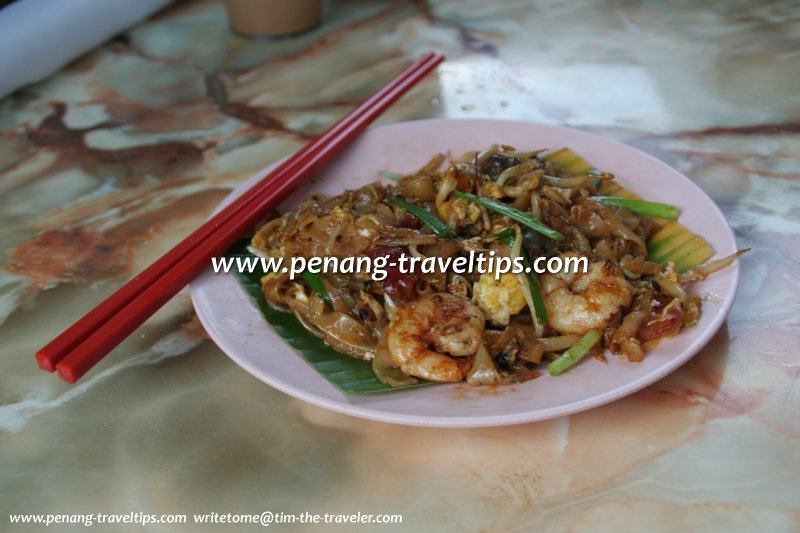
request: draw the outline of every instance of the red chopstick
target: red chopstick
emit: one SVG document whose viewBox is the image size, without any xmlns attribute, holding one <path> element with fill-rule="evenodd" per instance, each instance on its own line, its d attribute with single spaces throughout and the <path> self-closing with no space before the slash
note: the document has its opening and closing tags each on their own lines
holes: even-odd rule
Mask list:
<svg viewBox="0 0 800 533">
<path fill-rule="evenodd" d="M 425 76 L 444 59 L 441 55 L 429 53 L 413 64 L 385 87 L 284 163 L 179 244 L 37 353 L 38 365 L 48 372 L 57 369 L 61 378 L 69 382 L 75 382 L 114 347 L 207 266 L 209 257 L 221 254 L 243 233 L 251 228 L 310 174 L 362 131 L 389 106 Z"/>
<path fill-rule="evenodd" d="M 259 194 L 271 185 L 272 180 L 280 179 L 305 157 L 327 143 L 378 101 L 395 89 L 396 85 L 416 72 L 426 73 L 444 58 L 428 52 L 401 73 L 398 77 L 305 147 L 256 184 L 250 193 L 241 196 L 231 204 L 103 302 L 96 308 L 68 329 L 37 353 L 37 362 L 42 369 L 51 372 L 55 370 L 57 363 L 105 321 L 108 316 L 116 313 L 135 297 L 142 289 L 178 265 L 185 255 L 199 244 L 205 242 L 212 233 L 237 216 L 246 205 L 257 203 Z"/>
</svg>

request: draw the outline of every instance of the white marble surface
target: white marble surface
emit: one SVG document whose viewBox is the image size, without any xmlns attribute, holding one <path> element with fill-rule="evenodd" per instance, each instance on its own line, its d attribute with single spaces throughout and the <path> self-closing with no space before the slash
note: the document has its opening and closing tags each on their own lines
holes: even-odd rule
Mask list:
<svg viewBox="0 0 800 533">
<path fill-rule="evenodd" d="M 794 2 L 544 2 L 500 1 L 374 2 L 343 0 L 328 3 L 324 25 L 297 39 L 266 43 L 238 39 L 228 32 L 221 2 L 182 2 L 104 46 L 49 79 L 0 101 L 0 247 L 6 254 L 0 277 L 0 456 L 0 527 L 11 513 L 147 512 L 163 513 L 284 511 L 403 513 L 404 529 L 440 531 L 621 530 L 797 531 L 800 527 L 800 373 L 797 265 L 800 261 L 800 7 Z M 660 158 L 692 178 L 720 204 L 743 246 L 754 250 L 742 258 L 741 294 L 724 328 L 702 352 L 673 375 L 639 393 L 599 409 L 548 422 L 482 430 L 436 430 L 393 426 L 336 415 L 301 403 L 263 385 L 233 364 L 205 337 L 183 292 L 74 387 L 36 369 L 33 352 L 197 225 L 233 186 L 257 169 L 291 152 L 387 80 L 416 54 L 431 47 L 447 53 L 448 63 L 380 119 L 385 123 L 424 117 L 508 117 L 583 128 L 627 142 Z M 163 526 L 151 531 L 195 530 Z"/>
</svg>

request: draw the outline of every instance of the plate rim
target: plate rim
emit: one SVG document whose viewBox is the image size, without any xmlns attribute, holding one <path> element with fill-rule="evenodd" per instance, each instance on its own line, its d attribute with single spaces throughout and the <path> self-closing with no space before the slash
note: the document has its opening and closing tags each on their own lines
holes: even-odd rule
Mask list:
<svg viewBox="0 0 800 533">
<path fill-rule="evenodd" d="M 682 353 L 649 373 L 621 386 L 599 394 L 562 405 L 529 411 L 519 411 L 503 415 L 453 416 L 427 416 L 386 412 L 345 402 L 332 403 L 329 399 L 308 389 L 302 389 L 273 376 L 267 375 L 246 357 L 242 357 L 214 327 L 199 300 L 207 276 L 222 276 L 205 271 L 191 284 L 191 300 L 198 318 L 212 341 L 235 363 L 257 379 L 292 397 L 324 409 L 348 415 L 380 422 L 425 427 L 446 427 L 459 428 L 503 426 L 541 421 L 574 414 L 605 405 L 634 393 L 664 378 L 692 359 L 718 333 L 735 303 L 740 281 L 740 265 L 737 261 L 729 267 L 731 278 L 720 311 L 714 319 Z M 482 118 L 428 118 L 374 126 L 367 131 L 401 129 L 410 125 L 417 126 L 433 125 L 444 122 L 515 124 L 519 126 L 565 131 L 571 135 L 594 137 L 627 150 L 632 150 L 655 165 L 678 175 L 711 206 L 724 225 L 715 229 L 723 231 L 725 239 L 736 245 L 735 235 L 723 212 L 712 198 L 689 177 L 656 157 L 630 145 L 592 132 L 571 127 L 518 120 Z M 251 181 L 278 166 L 286 157 L 259 170 L 236 186 L 213 210 L 211 217 L 244 192 Z M 416 389 L 376 393 L 397 395 L 412 394 Z M 281 338 L 281 343 L 297 357 L 300 362 L 308 364 Z M 232 274 L 221 275 L 233 278 L 239 290 L 245 291 Z M 253 302 L 252 309 L 263 321 L 263 317 Z M 460 384 L 443 384 L 437 386 L 444 387 Z M 265 321 L 263 326 L 270 327 Z M 251 298 L 245 293 L 251 303 Z"/>
</svg>

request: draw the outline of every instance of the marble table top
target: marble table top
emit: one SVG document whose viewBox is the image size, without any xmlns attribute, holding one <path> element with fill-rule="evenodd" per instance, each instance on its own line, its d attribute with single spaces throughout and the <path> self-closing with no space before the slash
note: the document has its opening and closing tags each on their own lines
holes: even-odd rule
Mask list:
<svg viewBox="0 0 800 533">
<path fill-rule="evenodd" d="M 400 513 L 405 527 L 415 531 L 656 530 L 796 531 L 800 529 L 800 318 L 800 52 L 800 4 L 784 1 L 511 1 L 333 1 L 326 4 L 325 22 L 312 32 L 279 42 L 249 41 L 230 34 L 221 1 L 180 2 L 88 54 L 46 80 L 0 100 L 0 247 L 5 253 L 0 274 L 0 530 L 10 513 L 248 513 L 273 512 Z M 743 258 L 739 297 L 725 325 L 707 347 L 675 373 L 636 394 L 592 411 L 545 422 L 491 429 L 443 430 L 394 426 L 334 414 L 295 400 L 261 383 L 230 361 L 203 333 L 184 290 L 80 382 L 71 386 L 36 368 L 33 352 L 196 227 L 232 188 L 256 170 L 296 150 L 428 48 L 445 52 L 449 60 L 380 119 L 384 123 L 439 116 L 513 118 L 580 128 L 623 141 L 657 157 L 689 176 L 719 204 L 735 231 L 739 246 L 754 249 Z M 180 527 L 163 525 L 147 529 L 172 532 Z"/>
</svg>

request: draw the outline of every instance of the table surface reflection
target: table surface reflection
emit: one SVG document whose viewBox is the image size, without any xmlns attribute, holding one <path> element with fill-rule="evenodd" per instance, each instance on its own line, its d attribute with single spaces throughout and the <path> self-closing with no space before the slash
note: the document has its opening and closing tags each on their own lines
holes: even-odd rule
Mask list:
<svg viewBox="0 0 800 533">
<path fill-rule="evenodd" d="M 800 423 L 798 281 L 800 258 L 800 6 L 791 2 L 534 2 L 500 1 L 370 2 L 344 0 L 327 3 L 325 23 L 308 34 L 271 42 L 243 40 L 230 33 L 221 1 L 180 2 L 107 43 L 46 80 L 0 100 L 0 248 L 6 252 L 0 276 L 0 458 L 0 511 L 7 513 L 303 513 L 400 513 L 405 527 L 430 531 L 473 530 L 493 531 L 658 529 L 797 530 L 800 526 Z M 70 386 L 35 368 L 33 352 L 200 224 L 230 190 L 255 171 L 291 153 L 386 82 L 410 60 L 430 48 L 446 53 L 449 61 L 380 118 L 380 124 L 432 117 L 508 118 L 571 126 L 614 138 L 654 155 L 693 179 L 722 207 L 741 246 L 754 249 L 742 259 L 741 292 L 726 325 L 694 359 L 666 379 L 610 405 L 557 420 L 502 428 L 452 430 L 403 427 L 350 418 L 304 404 L 266 386 L 232 363 L 203 333 L 184 290 L 77 385 Z M 156 525 L 152 531 L 174 531 L 176 526 Z"/>
</svg>

